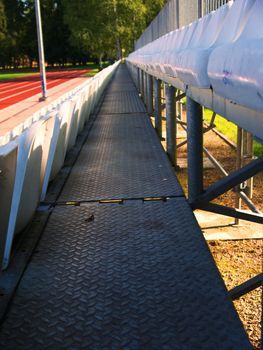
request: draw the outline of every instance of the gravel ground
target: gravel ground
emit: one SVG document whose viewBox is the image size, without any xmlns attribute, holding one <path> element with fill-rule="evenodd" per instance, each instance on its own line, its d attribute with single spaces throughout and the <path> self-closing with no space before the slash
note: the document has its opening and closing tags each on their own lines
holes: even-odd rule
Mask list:
<svg viewBox="0 0 263 350">
<path fill-rule="evenodd" d="M 211 251 L 223 278 L 228 289 L 231 289 L 261 272 L 262 272 L 262 240 L 239 240 L 237 241 L 212 241 L 208 242 Z M 255 349 L 260 349 L 260 338 L 261 330 L 260 330 L 262 306 L 261 302 L 262 294 L 262 288 L 258 288 L 233 302 L 234 304 L 251 342 Z"/>
<path fill-rule="evenodd" d="M 231 289 L 252 277 L 262 272 L 262 255 L 263 241 L 260 239 L 248 239 L 244 240 L 226 240 L 208 241 L 208 244 L 222 276 L 228 289 Z M 252 344 L 255 349 L 260 350 L 261 326 L 262 300 L 262 286 L 233 302 L 237 311 Z M 215 158 L 221 162 L 226 171 L 230 172 L 235 169 L 235 150 L 228 145 L 218 136 L 212 131 L 205 134 L 204 143 L 205 147 L 208 148 Z M 263 211 L 263 195 L 262 191 L 263 185 L 263 172 L 254 177 L 254 186 L 253 201 L 260 210 Z M 209 168 L 204 170 L 204 186 L 205 188 L 223 176 L 217 169 Z M 235 207 L 235 194 L 229 191 L 213 202 L 231 207 Z M 185 193 L 187 193 L 187 169 L 180 169 L 177 174 Z M 181 147 L 178 152 L 178 158 L 187 158 L 187 147 Z M 165 130 L 165 121 L 162 129 Z M 164 149 L 166 147 L 165 142 L 163 142 Z M 247 209 L 245 206 L 241 208 Z"/>
</svg>

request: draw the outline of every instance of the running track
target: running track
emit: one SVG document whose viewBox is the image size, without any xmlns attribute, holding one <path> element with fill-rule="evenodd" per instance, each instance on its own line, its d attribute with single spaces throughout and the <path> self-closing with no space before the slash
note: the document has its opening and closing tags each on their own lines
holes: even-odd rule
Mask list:
<svg viewBox="0 0 263 350">
<path fill-rule="evenodd" d="M 34 74 L 36 75 L 28 76 L 23 78 L 19 78 L 12 80 L 0 81 L 0 109 L 1 110 L 35 95 L 41 92 L 40 78 L 39 74 Z M 48 72 L 47 75 L 47 89 L 50 89 L 67 81 L 71 79 L 78 78 L 82 76 L 89 71 L 86 70 L 74 70 L 70 71 Z"/>
</svg>

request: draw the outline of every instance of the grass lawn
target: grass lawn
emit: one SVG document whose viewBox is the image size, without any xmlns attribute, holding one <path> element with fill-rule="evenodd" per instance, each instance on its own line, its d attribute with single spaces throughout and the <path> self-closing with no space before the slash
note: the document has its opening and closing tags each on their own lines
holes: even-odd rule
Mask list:
<svg viewBox="0 0 263 350">
<path fill-rule="evenodd" d="M 57 71 L 64 70 L 62 71 L 79 70 L 90 70 L 85 75 L 91 77 L 98 73 L 100 69 L 99 64 L 94 63 L 92 62 L 88 62 L 87 65 L 83 66 L 74 66 L 70 65 L 62 67 L 62 66 L 47 67 L 46 70 L 47 72 L 52 71 Z M 20 68 L 22 69 L 10 70 L 1 73 L 1 70 L 0 73 L 0 81 L 3 80 L 8 80 L 12 79 L 25 77 L 33 75 L 39 73 L 39 69 L 37 68 Z M 107 61 L 104 61 L 102 65 L 104 69 L 105 68 L 111 64 Z"/>
<path fill-rule="evenodd" d="M 84 75 L 87 76 L 91 77 L 98 73 L 99 72 L 99 68 L 92 68 L 94 69 L 89 69 L 91 70 Z"/>
<path fill-rule="evenodd" d="M 0 73 L 0 81 L 3 80 L 8 80 L 12 79 L 25 77 L 34 75 L 37 73 L 33 72 L 27 73 L 23 72 L 17 73 L 17 72 L 15 73 Z"/>
<path fill-rule="evenodd" d="M 215 121 L 216 129 L 219 131 L 235 143 L 236 143 L 237 133 L 237 126 L 234 124 L 228 121 L 224 118 L 218 115 L 217 114 Z M 259 156 L 263 156 L 263 144 L 260 143 L 254 140 L 253 143 L 254 154 L 259 157 Z M 210 122 L 212 111 L 208 109 L 204 108 L 204 120 L 208 122 Z"/>
</svg>

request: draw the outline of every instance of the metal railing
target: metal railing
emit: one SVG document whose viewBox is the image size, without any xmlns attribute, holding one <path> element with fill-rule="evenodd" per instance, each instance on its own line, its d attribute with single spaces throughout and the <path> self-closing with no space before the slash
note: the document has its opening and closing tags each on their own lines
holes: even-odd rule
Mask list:
<svg viewBox="0 0 263 350">
<path fill-rule="evenodd" d="M 230 0 L 205 0 L 203 7 L 203 13 L 204 15 L 210 12 L 215 10 L 221 6 L 227 3 Z"/>
<path fill-rule="evenodd" d="M 135 44 L 135 50 L 136 50 L 164 35 L 169 32 L 188 24 L 192 22 L 198 18 L 216 9 L 222 5 L 228 2 L 228 0 L 169 0 L 164 7 L 152 22 L 145 30 Z"/>
</svg>

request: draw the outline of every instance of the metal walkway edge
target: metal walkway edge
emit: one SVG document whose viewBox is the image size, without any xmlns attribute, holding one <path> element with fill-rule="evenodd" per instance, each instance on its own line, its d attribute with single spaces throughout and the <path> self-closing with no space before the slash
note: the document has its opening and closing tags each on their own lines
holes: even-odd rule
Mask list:
<svg viewBox="0 0 263 350">
<path fill-rule="evenodd" d="M 129 76 L 125 66 L 121 65 L 107 91 L 99 114 L 50 217 L 41 239 L 20 282 L 0 330 L 0 348 L 7 350 L 43 349 L 54 350 L 110 350 L 128 349 L 157 350 L 243 350 L 252 348 L 243 329 L 204 239 L 170 164 L 149 121 L 144 107 Z M 78 206 L 62 204 L 67 202 L 77 202 Z"/>
</svg>

